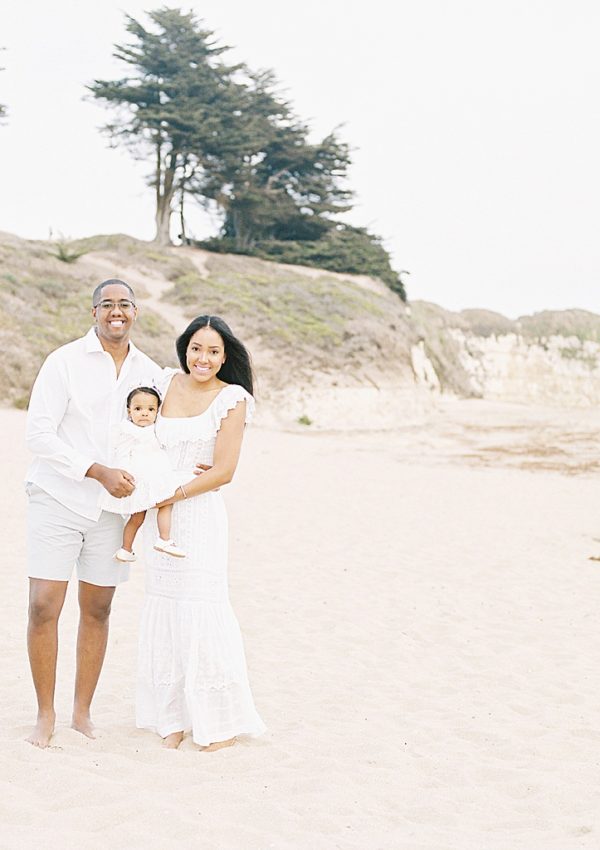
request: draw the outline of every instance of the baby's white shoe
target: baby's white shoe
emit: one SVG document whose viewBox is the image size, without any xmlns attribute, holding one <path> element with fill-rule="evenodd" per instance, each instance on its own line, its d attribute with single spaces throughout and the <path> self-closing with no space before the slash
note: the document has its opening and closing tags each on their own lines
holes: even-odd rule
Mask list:
<svg viewBox="0 0 600 850">
<path fill-rule="evenodd" d="M 118 561 L 123 562 L 136 562 L 136 557 L 135 553 L 129 551 L 121 547 L 115 554 L 113 557 Z"/>
<path fill-rule="evenodd" d="M 173 557 L 182 558 L 186 557 L 186 553 L 182 549 L 178 548 L 172 539 L 164 540 L 159 537 L 154 544 L 154 549 L 158 551 L 172 556 Z"/>
</svg>

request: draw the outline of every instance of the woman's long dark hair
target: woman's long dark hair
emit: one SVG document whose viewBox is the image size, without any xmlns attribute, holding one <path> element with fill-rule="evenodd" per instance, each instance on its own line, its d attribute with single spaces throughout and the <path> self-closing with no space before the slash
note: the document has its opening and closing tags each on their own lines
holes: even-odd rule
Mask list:
<svg viewBox="0 0 600 850">
<path fill-rule="evenodd" d="M 189 375 L 190 370 L 187 365 L 187 350 L 192 336 L 200 329 L 204 327 L 211 327 L 220 335 L 223 340 L 226 359 L 216 377 L 228 384 L 239 384 L 251 394 L 253 394 L 253 376 L 250 355 L 241 341 L 235 337 L 231 330 L 224 320 L 217 316 L 202 315 L 194 319 L 176 341 L 176 348 L 178 357 L 182 370 Z"/>
</svg>

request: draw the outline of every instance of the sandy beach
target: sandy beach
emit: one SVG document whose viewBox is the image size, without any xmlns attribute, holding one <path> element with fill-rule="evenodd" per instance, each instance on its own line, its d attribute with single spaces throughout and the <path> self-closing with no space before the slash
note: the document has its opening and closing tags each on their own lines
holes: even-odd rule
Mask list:
<svg viewBox="0 0 600 850">
<path fill-rule="evenodd" d="M 42 752 L 24 741 L 35 715 L 25 644 L 26 599 L 23 411 L 1 410 L 4 523 L 0 631 L 3 641 L 1 708 L 0 850 L 112 850 L 190 848 L 217 850 L 571 850 L 600 847 L 600 622 L 600 565 L 587 557 L 600 551 L 598 436 L 600 413 L 463 402 L 444 402 L 423 424 L 394 431 L 346 434 L 249 429 L 238 473 L 226 492 L 231 532 L 230 581 L 233 603 L 244 633 L 254 699 L 269 729 L 264 736 L 216 753 L 201 753 L 186 739 L 178 752 L 164 750 L 158 737 L 135 729 L 133 700 L 137 623 L 144 589 L 141 564 L 115 597 L 108 654 L 94 704 L 98 738 L 90 741 L 69 728 L 77 612 L 74 584 L 63 611 L 57 690 L 58 726 L 50 748 Z"/>
</svg>

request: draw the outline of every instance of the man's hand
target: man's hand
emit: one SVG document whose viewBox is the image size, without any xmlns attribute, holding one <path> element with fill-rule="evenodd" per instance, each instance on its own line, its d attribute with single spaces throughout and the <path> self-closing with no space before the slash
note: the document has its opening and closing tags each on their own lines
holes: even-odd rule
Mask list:
<svg viewBox="0 0 600 850">
<path fill-rule="evenodd" d="M 132 475 L 126 471 L 121 469 L 107 467 L 100 464 L 93 464 L 85 475 L 96 480 L 114 497 L 121 498 L 131 495 L 135 488 L 135 481 Z"/>
<path fill-rule="evenodd" d="M 210 470 L 212 467 L 211 465 L 201 464 L 202 463 L 197 463 L 194 469 L 194 474 L 199 475 L 206 471 Z M 218 492 L 221 488 L 215 488 L 213 492 Z"/>
<path fill-rule="evenodd" d="M 207 471 L 213 467 L 210 465 L 203 464 L 199 463 L 197 463 L 194 469 L 194 474 L 199 476 L 202 472 Z"/>
</svg>

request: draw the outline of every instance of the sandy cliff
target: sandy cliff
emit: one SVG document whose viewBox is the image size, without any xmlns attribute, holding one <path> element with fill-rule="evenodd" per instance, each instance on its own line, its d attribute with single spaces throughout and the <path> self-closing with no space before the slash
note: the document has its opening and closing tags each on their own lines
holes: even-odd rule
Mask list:
<svg viewBox="0 0 600 850">
<path fill-rule="evenodd" d="M 422 358 L 426 369 L 435 371 L 435 378 L 428 378 L 433 386 L 436 377 L 443 388 L 461 395 L 511 402 L 553 404 L 569 406 L 586 406 L 600 402 L 600 316 L 585 311 L 575 310 L 539 313 L 512 321 L 491 312 L 471 310 L 453 313 L 423 302 L 417 302 L 412 309 L 422 334 Z"/>
<path fill-rule="evenodd" d="M 176 365 L 174 339 L 194 316 L 204 313 L 220 314 L 250 347 L 256 368 L 261 421 L 268 426 L 320 429 L 375 429 L 396 427 L 422 420 L 444 393 L 506 401 L 590 405 L 600 400 L 600 316 L 580 311 L 542 313 L 512 321 L 488 311 L 469 310 L 454 314 L 428 302 L 415 302 L 407 308 L 385 285 L 374 279 L 267 262 L 251 257 L 215 254 L 187 247 L 163 249 L 127 236 L 98 236 L 65 245 L 61 261 L 56 243 L 23 240 L 9 234 L 0 234 L 0 346 L 5 354 L 0 363 L 0 395 L 5 405 L 25 407 L 33 380 L 45 355 L 53 348 L 85 332 L 90 323 L 90 293 L 98 282 L 109 277 L 119 277 L 134 285 L 141 311 L 133 339 L 163 365 Z M 74 262 L 64 262 L 64 256 L 82 252 Z"/>
</svg>

